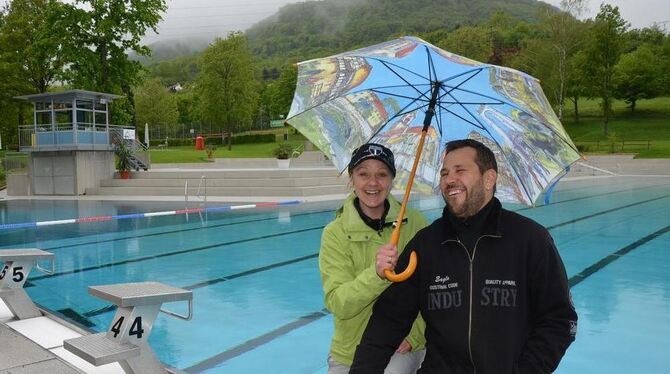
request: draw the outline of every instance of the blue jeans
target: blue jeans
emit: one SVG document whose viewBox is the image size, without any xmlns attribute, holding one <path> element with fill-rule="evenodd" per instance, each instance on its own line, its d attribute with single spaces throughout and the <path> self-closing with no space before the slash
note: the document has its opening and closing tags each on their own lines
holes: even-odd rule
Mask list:
<svg viewBox="0 0 670 374">
<path fill-rule="evenodd" d="M 383 374 L 415 374 L 420 367 L 425 355 L 426 349 L 405 353 L 394 353 Z M 328 374 L 348 374 L 351 367 L 334 361 L 329 355 L 328 360 Z"/>
</svg>

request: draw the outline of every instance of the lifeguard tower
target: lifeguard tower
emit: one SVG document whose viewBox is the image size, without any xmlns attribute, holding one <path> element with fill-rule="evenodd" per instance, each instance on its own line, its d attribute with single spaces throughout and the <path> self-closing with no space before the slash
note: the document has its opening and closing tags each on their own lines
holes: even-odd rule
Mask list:
<svg viewBox="0 0 670 374">
<path fill-rule="evenodd" d="M 112 178 L 115 171 L 114 151 L 118 143 L 124 142 L 134 151 L 133 168 L 146 170 L 149 166 L 149 158 L 143 145 L 135 139 L 135 129 L 131 126 L 117 126 L 109 124 L 109 103 L 123 96 L 82 90 L 71 90 L 67 91 L 28 95 L 15 97 L 34 103 L 34 122 L 32 126 L 19 126 L 19 151 L 30 153 L 26 175 L 8 178 L 8 193 L 18 195 L 82 195 L 87 187 L 98 187 L 102 179 Z"/>
</svg>

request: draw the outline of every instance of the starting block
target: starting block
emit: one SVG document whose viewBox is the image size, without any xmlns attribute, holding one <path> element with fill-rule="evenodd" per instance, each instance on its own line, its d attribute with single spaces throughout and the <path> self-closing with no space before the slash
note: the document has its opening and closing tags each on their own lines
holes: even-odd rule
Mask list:
<svg viewBox="0 0 670 374">
<path fill-rule="evenodd" d="M 42 314 L 25 291 L 23 287 L 33 267 L 47 274 L 52 274 L 54 270 L 54 254 L 37 249 L 9 249 L 5 250 L 0 250 L 0 262 L 5 263 L 0 270 L 0 297 L 17 319 L 24 319 L 43 316 Z M 51 260 L 51 270 L 40 267 L 38 260 Z"/>
<path fill-rule="evenodd" d="M 89 294 L 113 303 L 118 306 L 117 311 L 107 332 L 89 335 L 63 341 L 64 348 L 90 363 L 97 366 L 114 362 L 118 362 L 126 373 L 131 374 L 137 373 L 150 374 L 166 373 L 166 369 L 157 358 L 148 343 L 148 339 L 151 332 L 152 326 L 159 311 L 183 320 L 191 320 L 193 311 L 192 296 L 191 291 L 173 287 L 157 282 L 141 282 L 88 287 Z M 188 301 L 188 315 L 182 315 L 160 308 L 164 302 Z"/>
</svg>

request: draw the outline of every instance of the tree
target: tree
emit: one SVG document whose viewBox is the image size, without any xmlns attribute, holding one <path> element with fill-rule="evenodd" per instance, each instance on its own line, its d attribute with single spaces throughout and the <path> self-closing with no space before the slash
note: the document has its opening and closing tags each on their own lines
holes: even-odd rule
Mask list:
<svg viewBox="0 0 670 374">
<path fill-rule="evenodd" d="M 164 87 L 158 79 L 148 79 L 140 86 L 135 91 L 135 106 L 137 122 L 139 125 L 147 123 L 150 127 L 160 125 L 173 126 L 177 124 L 179 114 L 175 97 Z"/>
<path fill-rule="evenodd" d="M 662 77 L 662 94 L 670 95 L 670 36 L 666 36 L 665 40 L 659 49 L 660 54 L 659 59 L 661 61 Z"/>
<path fill-rule="evenodd" d="M 272 82 L 272 89 L 271 102 L 269 108 L 269 113 L 272 118 L 275 119 L 280 115 L 286 115 L 290 109 L 296 87 L 297 75 L 297 66 L 294 64 L 287 64 L 281 71 L 278 79 L 274 82 Z"/>
<path fill-rule="evenodd" d="M 587 83 L 588 79 L 584 75 L 584 71 L 582 67 L 586 65 L 587 57 L 585 51 L 579 51 L 569 58 L 567 62 L 567 78 L 565 84 L 565 97 L 573 103 L 575 121 L 578 122 L 580 118 L 579 113 L 579 105 L 578 107 L 579 98 L 584 97 L 588 94 L 589 88 Z"/>
<path fill-rule="evenodd" d="M 62 52 L 62 45 L 65 38 L 65 30 L 62 23 L 58 20 L 62 7 L 60 2 L 53 0 L 13 0 L 8 6 L 0 32 L 0 61 L 8 68 L 13 71 L 14 79 L 19 80 L 14 84 L 27 86 L 22 93 L 45 93 L 49 87 L 60 74 L 65 62 Z"/>
<path fill-rule="evenodd" d="M 57 51 L 58 43 L 50 44 L 49 40 L 54 36 L 47 32 L 54 9 L 59 4 L 54 1 L 38 1 L 16 0 L 0 8 L 0 119 L 0 134 L 5 144 L 18 144 L 18 137 L 17 126 L 25 124 L 26 118 L 30 118 L 30 105 L 13 99 L 14 96 L 31 93 L 44 92 L 52 82 L 58 71 L 58 67 L 61 63 Z"/>
<path fill-rule="evenodd" d="M 642 99 L 646 99 L 654 97 L 660 93 L 662 77 L 661 74 L 661 66 L 651 46 L 647 45 L 642 45 L 635 51 L 622 55 L 618 63 L 615 67 L 612 80 L 614 87 L 614 97 L 622 99 L 630 105 L 631 111 L 635 110 L 637 100 Z"/>
<path fill-rule="evenodd" d="M 626 34 L 627 44 L 626 42 L 625 52 L 631 52 L 645 44 L 657 47 L 661 46 L 666 38 L 665 32 L 661 28 L 659 25 L 654 24 L 650 27 L 646 27 L 641 29 L 634 29 L 627 32 Z"/>
<path fill-rule="evenodd" d="M 435 45 L 448 51 L 482 62 L 488 62 L 493 54 L 493 42 L 491 34 L 487 28 L 483 26 L 463 26 L 445 35 L 444 37 L 434 41 Z"/>
<path fill-rule="evenodd" d="M 187 55 L 178 57 L 172 60 L 164 61 L 155 64 L 150 67 L 150 73 L 152 77 L 159 78 L 163 84 L 167 86 L 179 83 L 183 85 L 193 81 L 198 72 L 197 55 Z"/>
<path fill-rule="evenodd" d="M 561 0 L 561 12 L 545 10 L 541 19 L 541 23 L 546 29 L 548 36 L 547 42 L 551 45 L 551 60 L 552 70 L 555 71 L 555 80 L 556 84 L 552 87 L 554 92 L 555 102 L 558 109 L 558 117 L 562 119 L 566 88 L 566 81 L 569 79 L 568 74 L 568 61 L 578 48 L 580 43 L 579 35 L 582 30 L 580 22 L 575 18 L 583 14 L 585 7 L 585 0 Z"/>
<path fill-rule="evenodd" d="M 247 46 L 246 37 L 241 33 L 230 33 L 227 39 L 217 38 L 202 54 L 200 64 L 200 72 L 196 79 L 195 89 L 199 115 L 203 123 L 212 126 L 219 125 L 221 130 L 231 133 L 237 128 L 249 127 L 256 112 L 258 96 L 257 89 L 258 85 L 255 79 L 253 58 Z"/>
<path fill-rule="evenodd" d="M 592 90 L 602 99 L 601 105 L 603 110 L 604 121 L 603 125 L 604 135 L 608 136 L 608 125 L 612 110 L 612 101 L 614 90 L 613 77 L 615 67 L 623 51 L 625 39 L 624 35 L 629 25 L 620 15 L 618 8 L 607 4 L 601 4 L 600 9 L 590 30 L 590 43 L 586 48 L 586 54 L 585 76 L 590 77 Z"/>
<path fill-rule="evenodd" d="M 156 31 L 156 27 L 161 19 L 161 13 L 167 9 L 166 0 L 148 0 L 138 1 L 116 0 L 75 0 L 78 6 L 65 4 L 66 9 L 62 21 L 67 24 L 69 40 L 64 51 L 68 54 L 69 67 L 66 77 L 71 84 L 79 88 L 112 93 L 120 93 L 126 95 L 126 101 L 117 101 L 112 107 L 114 121 L 118 123 L 132 122 L 134 101 L 132 87 L 139 84 L 142 67 L 138 61 L 131 61 L 127 53 L 129 49 L 139 56 L 147 56 L 151 51 L 139 42 L 149 29 Z"/>
</svg>

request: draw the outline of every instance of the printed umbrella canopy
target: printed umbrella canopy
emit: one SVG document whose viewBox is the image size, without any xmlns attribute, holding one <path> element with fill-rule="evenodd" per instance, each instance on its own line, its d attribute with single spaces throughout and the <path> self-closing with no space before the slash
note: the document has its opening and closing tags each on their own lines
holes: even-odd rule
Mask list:
<svg viewBox="0 0 670 374">
<path fill-rule="evenodd" d="M 479 62 L 442 50 L 416 37 L 404 37 L 376 45 L 332 56 L 299 63 L 296 92 L 286 122 L 301 132 L 316 146 L 329 156 L 339 170 L 345 171 L 353 150 L 367 142 L 383 143 L 394 152 L 397 167 L 396 186 L 407 185 L 399 220 L 403 218 L 406 204 L 415 178 L 417 190 L 433 192 L 439 184 L 439 171 L 446 141 L 470 138 L 483 142 L 495 153 L 499 168 L 496 195 L 501 201 L 532 205 L 545 190 L 561 177 L 572 163 L 581 157 L 550 106 L 537 79 L 517 70 Z"/>
</svg>

